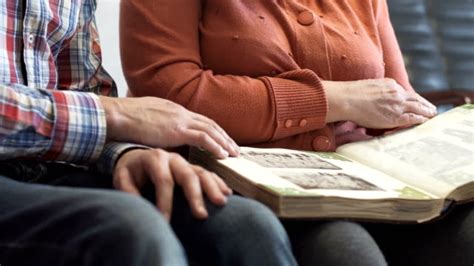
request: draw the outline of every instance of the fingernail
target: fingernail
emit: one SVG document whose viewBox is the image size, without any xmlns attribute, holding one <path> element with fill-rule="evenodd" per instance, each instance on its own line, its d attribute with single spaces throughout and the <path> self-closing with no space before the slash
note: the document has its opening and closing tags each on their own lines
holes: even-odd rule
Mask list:
<svg viewBox="0 0 474 266">
<path fill-rule="evenodd" d="M 227 196 L 223 196 L 221 202 L 223 205 L 227 203 Z"/>
<path fill-rule="evenodd" d="M 198 213 L 199 212 L 201 217 L 203 218 L 207 218 L 208 217 L 208 213 L 206 209 L 202 206 L 201 205 L 198 209 Z"/>
<path fill-rule="evenodd" d="M 234 150 L 237 156 L 238 155 L 240 154 L 240 147 L 239 146 L 235 144 L 233 147 Z"/>
<path fill-rule="evenodd" d="M 162 214 L 167 221 L 169 222 L 170 220 L 170 214 L 168 213 L 162 212 Z"/>
<path fill-rule="evenodd" d="M 226 158 L 230 155 L 229 154 L 226 150 L 222 149 L 221 151 L 221 155 L 225 158 Z"/>
</svg>

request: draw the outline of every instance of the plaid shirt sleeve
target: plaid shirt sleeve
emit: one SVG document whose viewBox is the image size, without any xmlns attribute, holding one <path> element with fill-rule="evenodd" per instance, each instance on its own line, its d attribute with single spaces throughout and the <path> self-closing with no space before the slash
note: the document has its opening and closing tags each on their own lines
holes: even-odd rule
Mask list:
<svg viewBox="0 0 474 266">
<path fill-rule="evenodd" d="M 58 86 L 60 90 L 76 90 L 95 93 L 101 95 L 115 97 L 117 96 L 117 88 L 112 78 L 105 70 L 102 65 L 102 57 L 99 36 L 94 15 L 95 5 L 95 1 L 86 1 L 90 4 L 83 4 L 78 21 L 78 26 L 74 35 L 58 56 L 57 64 L 58 70 Z M 136 148 L 146 148 L 140 145 L 125 143 L 114 143 L 105 143 L 101 153 L 96 162 L 96 167 L 100 172 L 112 174 L 116 163 L 122 154 L 128 150 Z"/>
<path fill-rule="evenodd" d="M 105 114 L 97 96 L 91 93 L 82 93 L 63 91 L 35 90 L 19 85 L 0 85 L 0 159 L 25 158 L 33 158 L 45 160 L 64 161 L 76 163 L 98 159 L 103 149 L 106 133 L 106 127 Z"/>
<path fill-rule="evenodd" d="M 52 161 L 62 161 L 76 163 L 96 162 L 97 169 L 103 173 L 112 174 L 116 163 L 121 154 L 129 150 L 138 148 L 147 149 L 148 147 L 140 145 L 114 142 L 105 144 L 106 128 L 105 114 L 97 95 L 90 93 L 83 93 L 64 91 L 35 90 L 19 85 L 5 86 L 0 84 L 0 160 L 19 158 L 29 158 Z"/>
<path fill-rule="evenodd" d="M 114 172 L 115 166 L 117 162 L 121 155 L 128 151 L 132 149 L 150 149 L 150 147 L 141 145 L 124 143 L 112 142 L 108 142 L 105 146 L 101 155 L 100 159 L 96 165 L 98 170 L 103 173 L 111 174 Z"/>
<path fill-rule="evenodd" d="M 97 168 L 108 173 L 112 173 L 116 161 L 123 152 L 134 147 L 143 148 L 143 146 L 130 144 L 110 143 L 106 144 L 106 124 L 104 111 L 97 94 L 107 96 L 117 96 L 116 87 L 112 79 L 102 66 L 100 45 L 94 15 L 96 0 L 86 0 L 79 2 L 64 1 L 60 6 L 56 1 L 9 1 L 0 3 L 0 13 L 7 23 L 0 26 L 0 41 L 6 43 L 8 48 L 0 51 L 0 107 L 0 160 L 22 158 L 69 162 L 79 164 L 96 164 Z M 25 71 L 19 65 L 23 60 Z M 15 60 L 22 55 L 22 61 Z M 45 9 L 50 11 L 46 17 Z M 21 3 L 27 4 L 23 9 Z"/>
</svg>

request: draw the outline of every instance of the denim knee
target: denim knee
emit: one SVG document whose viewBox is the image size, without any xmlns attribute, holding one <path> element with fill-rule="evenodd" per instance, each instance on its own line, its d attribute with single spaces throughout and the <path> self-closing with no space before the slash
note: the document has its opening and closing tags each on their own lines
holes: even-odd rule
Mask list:
<svg viewBox="0 0 474 266">
<path fill-rule="evenodd" d="M 218 212 L 211 212 L 212 216 L 209 221 L 211 223 L 209 227 L 213 237 L 223 258 L 222 263 L 224 264 L 228 261 L 232 261 L 234 265 L 296 265 L 296 263 L 291 250 L 291 246 L 287 235 L 282 225 L 273 212 L 270 211 L 267 207 L 256 201 L 237 196 L 231 196 L 225 207 L 221 208 Z"/>
<path fill-rule="evenodd" d="M 88 221 L 89 227 L 73 241 L 77 242 L 83 249 L 82 257 L 86 265 L 138 265 L 142 266 L 149 265 L 185 265 L 186 263 L 184 251 L 168 223 L 156 208 L 142 198 L 119 192 L 100 192 L 85 198 L 80 202 L 76 204 L 76 208 L 81 210 L 81 219 Z"/>
</svg>

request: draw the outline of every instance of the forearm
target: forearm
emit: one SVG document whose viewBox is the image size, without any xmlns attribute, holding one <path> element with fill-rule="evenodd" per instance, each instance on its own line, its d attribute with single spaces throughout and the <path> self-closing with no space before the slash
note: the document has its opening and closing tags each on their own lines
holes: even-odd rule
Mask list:
<svg viewBox="0 0 474 266">
<path fill-rule="evenodd" d="M 165 98 L 178 103 L 191 110 L 211 118 L 224 128 L 239 144 L 245 145 L 274 140 L 324 127 L 327 109 L 326 97 L 316 74 L 308 70 L 297 70 L 284 73 L 274 77 L 268 77 L 253 78 L 244 76 L 228 75 L 214 75 L 212 71 L 202 69 L 197 65 L 189 63 L 176 64 L 164 67 L 157 73 L 147 71 L 144 69 L 157 69 L 156 64 L 160 64 L 160 60 L 152 62 L 152 66 L 143 61 L 140 65 L 130 64 L 125 57 L 124 62 L 125 69 L 129 70 L 128 80 L 133 96 L 156 96 Z M 166 57 L 157 55 L 161 58 Z"/>
</svg>

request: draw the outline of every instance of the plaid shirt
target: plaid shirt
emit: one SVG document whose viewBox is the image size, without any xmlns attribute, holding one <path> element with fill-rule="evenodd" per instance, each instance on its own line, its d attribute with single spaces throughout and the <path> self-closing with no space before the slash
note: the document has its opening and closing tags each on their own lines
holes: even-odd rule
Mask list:
<svg viewBox="0 0 474 266">
<path fill-rule="evenodd" d="M 113 143 L 105 144 L 106 128 L 105 114 L 100 102 L 95 94 L 110 96 L 116 96 L 116 88 L 112 79 L 102 68 L 101 55 L 94 15 L 96 0 L 3 0 L 0 4 L 0 160 L 21 158 L 78 163 L 98 162 L 98 167 L 104 171 L 111 173 L 119 154 L 133 145 Z"/>
</svg>

